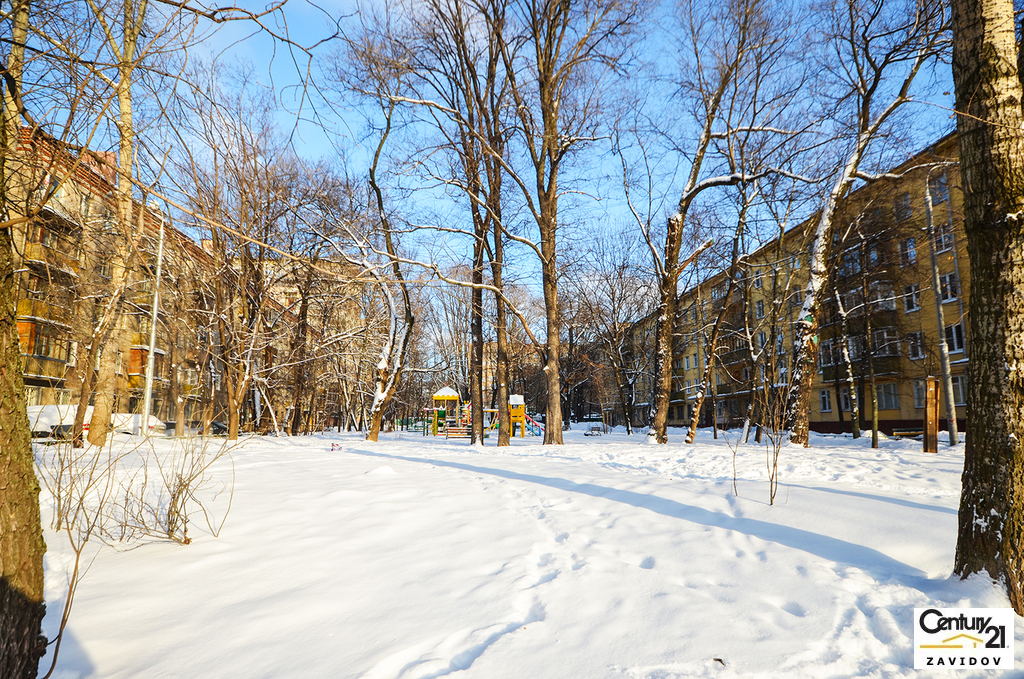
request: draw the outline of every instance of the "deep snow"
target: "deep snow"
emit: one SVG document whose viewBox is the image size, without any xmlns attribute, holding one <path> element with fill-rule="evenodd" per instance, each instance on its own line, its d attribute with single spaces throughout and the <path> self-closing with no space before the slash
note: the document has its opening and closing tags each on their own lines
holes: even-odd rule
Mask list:
<svg viewBox="0 0 1024 679">
<path fill-rule="evenodd" d="M 914 607 L 1007 607 L 1006 595 L 987 578 L 951 579 L 963 448 L 942 447 L 938 455 L 921 454 L 918 441 L 886 441 L 875 451 L 866 439 L 814 436 L 811 449 L 784 446 L 780 459 L 781 485 L 775 506 L 769 506 L 765 446 L 741 445 L 736 456 L 738 496 L 733 493 L 734 433 L 715 440 L 704 430 L 690 447 L 677 430 L 667 446 L 644 445 L 642 435 L 583 438 L 582 431 L 566 432 L 567 446 L 543 448 L 535 438 L 517 439 L 511 448 L 479 447 L 406 433 L 384 434 L 376 445 L 349 434 L 243 440 L 217 465 L 215 482 L 205 489 L 205 503 L 225 524 L 217 538 L 193 515 L 188 546 L 164 542 L 100 547 L 78 590 L 55 678 L 302 677 L 537 679 L 599 678 L 972 676 L 969 671 L 914 672 L 912 649 Z M 48 531 L 46 633 L 55 635 L 72 556 L 65 536 Z M 1024 676 L 1024 625 L 1016 619 L 1016 671 L 999 676 Z M 224 487 L 235 474 L 231 512 Z M 44 492 L 44 522 L 52 504 Z M 155 439 L 158 451 L 172 444 Z"/>
</svg>

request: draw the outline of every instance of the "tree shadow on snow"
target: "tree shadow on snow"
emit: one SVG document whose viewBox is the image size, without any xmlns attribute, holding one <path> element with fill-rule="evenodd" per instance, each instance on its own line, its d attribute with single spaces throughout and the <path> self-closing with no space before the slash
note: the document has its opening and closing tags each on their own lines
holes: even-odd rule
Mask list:
<svg viewBox="0 0 1024 679">
<path fill-rule="evenodd" d="M 959 510 L 950 508 L 924 504 L 908 500 L 846 490 L 816 486 L 805 486 L 798 484 L 787 483 L 786 487 L 799 488 L 826 493 L 830 493 L 889 503 L 914 509 L 957 515 Z"/>
<path fill-rule="evenodd" d="M 869 574 L 878 581 L 887 580 L 925 591 L 931 591 L 943 585 L 948 579 L 932 580 L 922 571 L 869 547 L 802 529 L 749 518 L 736 517 L 652 495 L 586 483 L 579 483 L 556 477 L 550 477 L 429 458 L 418 458 L 374 452 L 352 450 L 356 454 L 452 468 L 537 484 L 568 492 L 591 496 L 625 504 L 700 525 L 733 531 L 809 553 L 844 566 L 853 566 Z"/>
</svg>

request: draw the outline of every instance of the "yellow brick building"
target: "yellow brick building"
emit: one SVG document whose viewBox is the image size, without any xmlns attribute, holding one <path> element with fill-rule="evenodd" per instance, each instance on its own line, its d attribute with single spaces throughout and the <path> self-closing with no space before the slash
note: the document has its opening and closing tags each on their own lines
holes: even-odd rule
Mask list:
<svg viewBox="0 0 1024 679">
<path fill-rule="evenodd" d="M 814 382 L 810 417 L 812 429 L 823 433 L 851 430 L 851 384 L 843 347 L 849 349 L 853 392 L 859 398 L 861 429 L 871 428 L 871 394 L 877 398 L 879 428 L 889 434 L 895 429 L 920 427 L 923 416 L 925 378 L 940 375 L 939 337 L 946 337 L 950 359 L 954 398 L 960 429 L 965 427 L 966 366 L 970 353 L 967 323 L 970 294 L 968 257 L 962 223 L 962 207 L 955 135 L 948 135 L 872 182 L 862 185 L 850 194 L 837 215 L 829 269 L 831 273 L 819 323 L 820 360 Z M 802 304 L 807 277 L 808 248 L 814 221 L 810 218 L 747 256 L 737 270 L 731 296 L 727 271 L 716 272 L 680 295 L 673 363 L 673 388 L 669 424 L 687 425 L 697 390 L 703 379 L 713 329 L 721 314 L 716 357 L 702 414 L 702 425 L 740 426 L 748 415 L 765 424 L 777 418 L 787 390 L 792 361 L 793 324 Z M 932 221 L 935 237 L 929 238 L 926 221 L 925 186 L 933 202 Z M 935 296 L 945 316 L 940 332 Z M 937 263 L 937 286 L 933 284 L 932 249 Z M 945 417 L 945 402 L 940 404 L 940 417 Z"/>
</svg>

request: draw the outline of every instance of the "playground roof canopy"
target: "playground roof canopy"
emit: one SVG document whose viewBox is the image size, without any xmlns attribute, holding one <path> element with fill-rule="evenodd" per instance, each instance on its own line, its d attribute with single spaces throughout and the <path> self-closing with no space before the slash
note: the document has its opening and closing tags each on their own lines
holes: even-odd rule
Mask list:
<svg viewBox="0 0 1024 679">
<path fill-rule="evenodd" d="M 459 395 L 456 391 L 446 385 L 432 396 L 436 399 L 458 399 Z"/>
</svg>

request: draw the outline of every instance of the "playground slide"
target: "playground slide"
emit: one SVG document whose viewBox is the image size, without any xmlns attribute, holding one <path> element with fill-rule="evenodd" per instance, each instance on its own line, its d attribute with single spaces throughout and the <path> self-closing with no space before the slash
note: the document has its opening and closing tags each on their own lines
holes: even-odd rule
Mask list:
<svg viewBox="0 0 1024 679">
<path fill-rule="evenodd" d="M 538 436 L 542 436 L 544 431 L 543 425 L 539 424 L 528 415 L 526 415 L 525 418 L 527 430 L 533 435 Z"/>
</svg>

